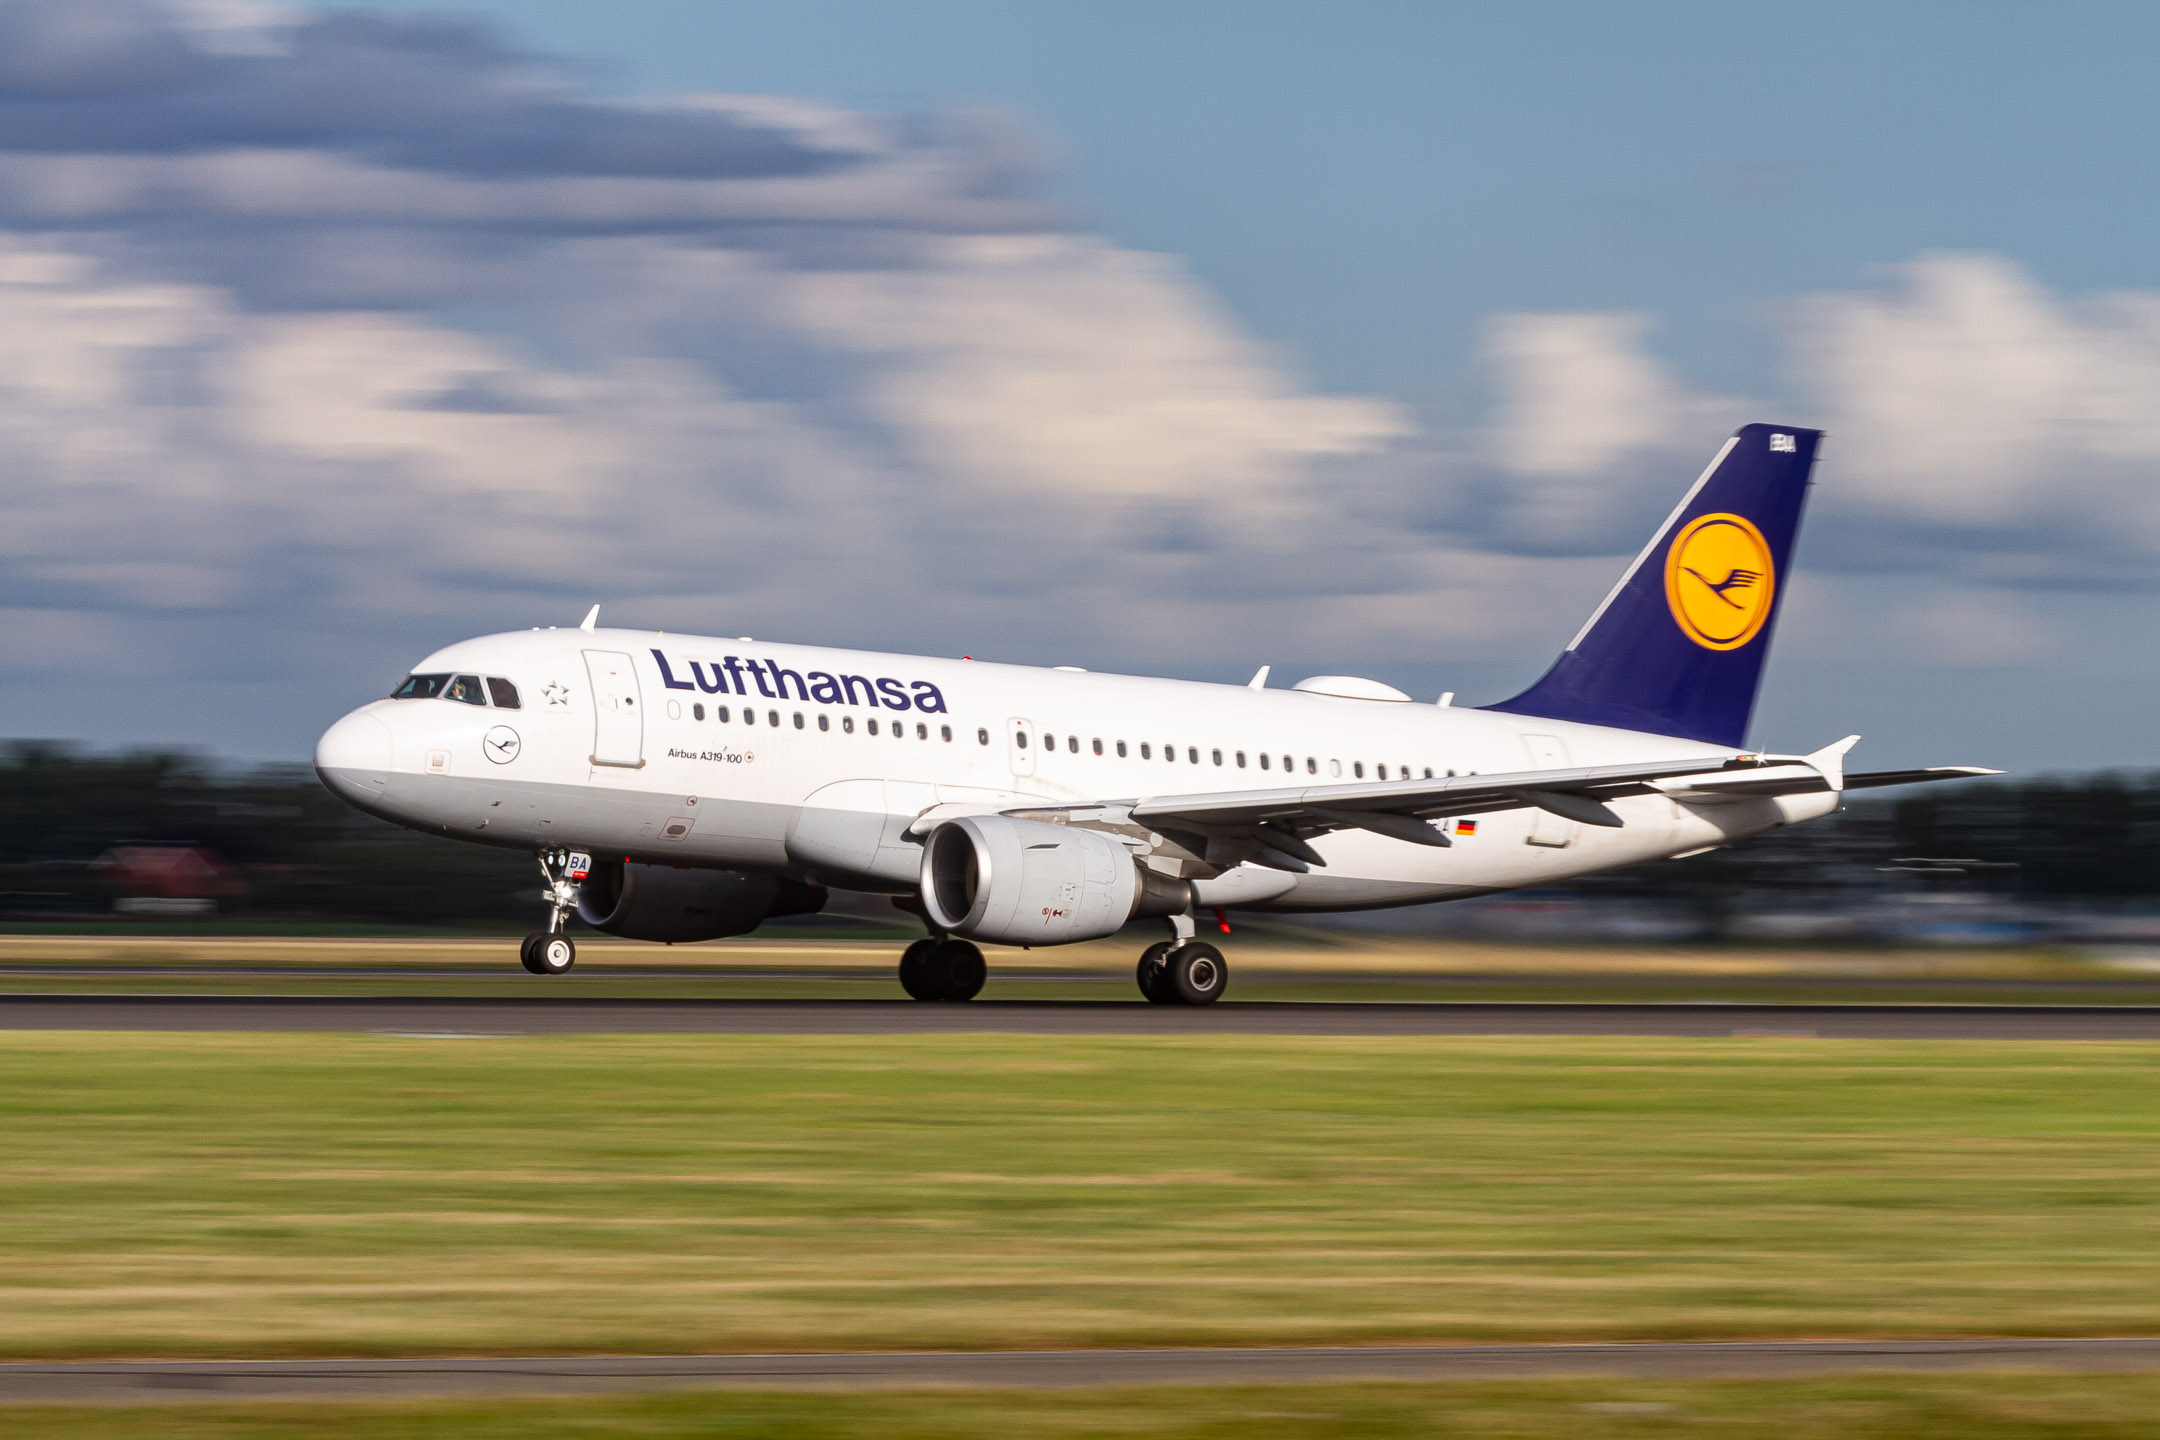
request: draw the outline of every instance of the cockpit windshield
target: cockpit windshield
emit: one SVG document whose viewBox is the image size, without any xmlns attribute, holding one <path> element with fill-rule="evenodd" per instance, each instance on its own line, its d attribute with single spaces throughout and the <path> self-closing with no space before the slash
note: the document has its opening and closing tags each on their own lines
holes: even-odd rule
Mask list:
<svg viewBox="0 0 2160 1440">
<path fill-rule="evenodd" d="M 446 673 L 417 673 L 408 676 L 392 693 L 391 699 L 420 699 L 441 698 L 483 707 L 489 705 L 491 693 L 496 708 L 515 709 L 521 707 L 515 685 L 503 678 L 472 675 L 454 675 Z"/>
</svg>

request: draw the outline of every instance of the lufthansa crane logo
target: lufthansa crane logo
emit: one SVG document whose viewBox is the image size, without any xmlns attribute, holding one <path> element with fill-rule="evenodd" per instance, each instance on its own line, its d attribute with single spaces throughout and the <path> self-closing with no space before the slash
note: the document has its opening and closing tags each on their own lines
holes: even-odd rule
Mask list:
<svg viewBox="0 0 2160 1440">
<path fill-rule="evenodd" d="M 1712 650 L 1734 650 L 1754 639 L 1768 619 L 1775 590 L 1774 566 L 1767 542 L 1755 524 L 1736 514 L 1715 513 L 1698 517 L 1683 528 L 1669 547 L 1665 569 L 1665 589 L 1672 615 L 1684 633 L 1697 644 Z"/>
</svg>

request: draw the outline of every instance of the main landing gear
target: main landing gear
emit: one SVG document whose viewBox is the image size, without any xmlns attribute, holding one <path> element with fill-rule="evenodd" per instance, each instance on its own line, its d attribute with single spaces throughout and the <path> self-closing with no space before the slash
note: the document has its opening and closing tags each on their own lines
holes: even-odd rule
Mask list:
<svg viewBox="0 0 2160 1440">
<path fill-rule="evenodd" d="M 899 977 L 906 994 L 918 1001 L 964 1002 L 973 999 L 982 989 L 988 973 L 981 950 L 969 941 L 946 936 L 931 936 L 912 943 L 904 953 L 899 966 Z"/>
<path fill-rule="evenodd" d="M 1194 923 L 1190 914 L 1167 917 L 1174 931 L 1173 939 L 1149 946 L 1140 957 L 1135 977 L 1142 994 L 1152 1004 L 1208 1005 L 1218 1000 L 1227 988 L 1228 966 L 1221 952 L 1211 944 L 1194 939 Z"/>
<path fill-rule="evenodd" d="M 524 968 L 535 975 L 560 975 L 567 973 L 575 963 L 575 946 L 566 933 L 566 916 L 577 907 L 580 884 L 591 874 L 591 856 L 581 852 L 552 850 L 541 853 L 537 860 L 547 886 L 542 895 L 552 907 L 548 929 L 528 935 L 522 943 L 520 957 Z"/>
</svg>

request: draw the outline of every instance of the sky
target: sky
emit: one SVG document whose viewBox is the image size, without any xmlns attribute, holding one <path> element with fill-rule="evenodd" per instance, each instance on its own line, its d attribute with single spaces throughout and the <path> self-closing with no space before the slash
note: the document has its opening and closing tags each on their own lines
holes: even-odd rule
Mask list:
<svg viewBox="0 0 2160 1440">
<path fill-rule="evenodd" d="M 199 747 L 234 759 L 304 759 L 320 728 L 456 637 L 576 619 L 596 600 L 611 623 L 1219 679 L 1348 671 L 1475 704 L 1512 694 L 1546 666 L 1727 432 L 1753 419 L 1829 430 L 1754 739 L 1787 750 L 1863 733 L 1855 764 L 1983 763 L 2027 771 L 2160 764 L 2145 716 L 2160 687 L 2160 185 L 2154 184 L 2160 10 L 2136 5 L 1357 5 L 522 3 L 463 7 L 0 0 L 0 735 Z"/>
</svg>

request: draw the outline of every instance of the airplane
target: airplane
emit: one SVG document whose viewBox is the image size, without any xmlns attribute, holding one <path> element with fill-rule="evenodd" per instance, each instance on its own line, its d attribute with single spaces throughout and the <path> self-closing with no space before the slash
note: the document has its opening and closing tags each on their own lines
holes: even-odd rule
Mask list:
<svg viewBox="0 0 2160 1440">
<path fill-rule="evenodd" d="M 1705 850 L 1836 811 L 1848 791 L 2002 773 L 1972 766 L 1848 774 L 1853 735 L 1804 755 L 1751 752 L 1744 744 L 1821 435 L 1812 429 L 1751 424 L 1734 432 L 1556 662 L 1520 695 L 1480 708 L 1422 703 L 1375 679 L 1329 674 L 1270 689 L 1265 666 L 1244 686 L 598 627 L 596 605 L 579 627 L 489 635 L 436 650 L 391 691 L 333 723 L 317 744 L 314 767 L 327 788 L 358 809 L 425 833 L 534 853 L 550 918 L 520 949 L 528 972 L 560 976 L 576 961 L 568 916 L 613 936 L 676 944 L 746 934 L 772 918 L 819 912 L 834 889 L 885 895 L 926 926 L 898 963 L 901 987 L 917 1001 L 969 1001 L 988 973 L 979 942 L 1035 947 L 1104 939 L 1136 920 L 1161 919 L 1169 934 L 1139 956 L 1137 986 L 1151 1003 L 1212 1004 L 1229 983 L 1226 957 L 1196 933 L 1199 913 L 1344 911 L 1415 905 L 1494 893 Z"/>
</svg>

